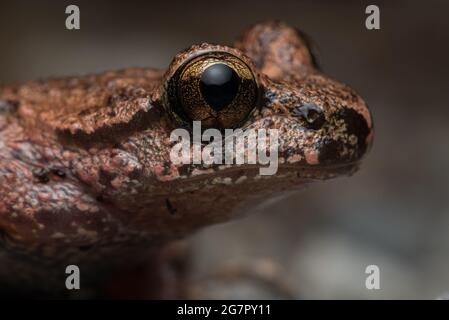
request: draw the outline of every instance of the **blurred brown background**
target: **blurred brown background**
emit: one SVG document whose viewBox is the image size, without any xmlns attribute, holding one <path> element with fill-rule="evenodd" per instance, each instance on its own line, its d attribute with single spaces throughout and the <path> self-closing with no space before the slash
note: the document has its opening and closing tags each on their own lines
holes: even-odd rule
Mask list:
<svg viewBox="0 0 449 320">
<path fill-rule="evenodd" d="M 1 0 L 0 8 L 0 83 L 53 76 L 82 74 L 133 66 L 148 66 L 165 68 L 179 50 L 202 41 L 230 44 L 242 28 L 261 20 L 280 19 L 300 28 L 311 36 L 318 45 L 321 64 L 326 73 L 354 87 L 370 105 L 376 128 L 374 147 L 358 173 L 354 176 L 312 186 L 306 190 L 245 219 L 204 230 L 191 239 L 194 254 L 193 277 L 199 280 L 212 272 L 230 264 L 248 267 L 253 264 L 273 266 L 298 298 L 435 298 L 449 291 L 449 108 L 448 104 L 449 64 L 449 2 L 441 1 L 174 1 L 11 1 Z M 261 288 L 241 282 L 207 293 L 211 297 L 270 297 Z M 81 9 L 81 31 L 65 30 L 65 6 L 76 3 Z M 368 4 L 378 4 L 381 12 L 381 31 L 370 31 L 365 28 L 365 9 Z M 365 289 L 365 267 L 370 264 L 378 265 L 381 272 L 380 291 Z"/>
</svg>

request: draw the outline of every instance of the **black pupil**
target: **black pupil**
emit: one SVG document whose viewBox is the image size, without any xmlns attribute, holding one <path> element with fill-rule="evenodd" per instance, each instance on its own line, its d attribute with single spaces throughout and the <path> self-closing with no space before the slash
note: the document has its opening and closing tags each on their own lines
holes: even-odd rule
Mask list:
<svg viewBox="0 0 449 320">
<path fill-rule="evenodd" d="M 225 64 L 217 63 L 205 69 L 200 80 L 200 89 L 203 97 L 209 105 L 212 108 L 217 112 L 221 110 L 232 102 L 238 92 L 240 80 L 236 72 L 230 67 Z"/>
</svg>

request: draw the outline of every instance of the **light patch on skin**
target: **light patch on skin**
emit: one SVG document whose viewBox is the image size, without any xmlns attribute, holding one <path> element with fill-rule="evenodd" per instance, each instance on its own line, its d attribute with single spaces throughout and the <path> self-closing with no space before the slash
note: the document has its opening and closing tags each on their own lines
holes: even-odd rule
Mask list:
<svg viewBox="0 0 449 320">
<path fill-rule="evenodd" d="M 350 144 L 353 145 L 357 144 L 358 139 L 357 138 L 355 135 L 350 135 L 348 138 Z"/>
<path fill-rule="evenodd" d="M 81 211 L 87 211 L 89 210 L 89 206 L 87 204 L 83 203 L 77 203 L 76 205 L 77 209 L 79 209 Z"/>
<path fill-rule="evenodd" d="M 96 238 L 98 234 L 96 231 L 93 231 L 87 230 L 82 227 L 78 227 L 77 229 L 77 233 L 82 236 L 86 236 L 88 238 Z"/>
<path fill-rule="evenodd" d="M 56 232 L 52 234 L 51 237 L 51 238 L 56 239 L 60 239 L 65 238 L 65 235 L 63 233 L 59 232 Z"/>
<path fill-rule="evenodd" d="M 38 193 L 38 198 L 42 201 L 46 201 L 50 200 L 52 196 L 50 195 L 52 194 L 48 193 L 40 192 L 42 193 Z"/>
<path fill-rule="evenodd" d="M 197 176 L 205 174 L 213 174 L 214 172 L 214 170 L 212 169 L 207 169 L 203 170 L 195 168 L 193 171 L 192 169 L 191 176 Z"/>
<path fill-rule="evenodd" d="M 236 178 L 235 184 L 237 184 L 241 183 L 247 179 L 247 176 L 240 176 L 237 180 Z"/>
<path fill-rule="evenodd" d="M 179 177 L 180 175 L 178 169 L 173 165 L 170 166 L 168 174 L 166 169 L 167 168 L 159 164 L 157 164 L 151 168 L 151 171 L 156 177 L 159 181 L 168 181 L 173 180 Z"/>
<path fill-rule="evenodd" d="M 319 163 L 319 161 L 318 152 L 314 150 L 306 150 L 304 153 L 306 162 L 311 165 L 318 165 Z"/>
<path fill-rule="evenodd" d="M 79 200 L 81 201 L 76 202 L 76 208 L 81 211 L 84 212 L 96 213 L 97 212 L 100 210 L 99 208 L 93 200 L 86 197 L 83 197 Z"/>
<path fill-rule="evenodd" d="M 290 156 L 287 160 L 287 162 L 291 164 L 291 163 L 295 163 L 301 161 L 302 159 L 301 155 L 297 154 L 296 155 Z"/>
<path fill-rule="evenodd" d="M 232 178 L 228 177 L 223 178 L 221 177 L 217 177 L 213 179 L 211 183 L 214 184 L 218 184 L 231 185 L 232 183 Z"/>
<path fill-rule="evenodd" d="M 335 123 L 334 129 L 332 132 L 332 138 L 335 140 L 344 140 L 347 134 L 347 125 L 345 121 L 341 119 L 340 120 L 336 120 Z"/>
</svg>

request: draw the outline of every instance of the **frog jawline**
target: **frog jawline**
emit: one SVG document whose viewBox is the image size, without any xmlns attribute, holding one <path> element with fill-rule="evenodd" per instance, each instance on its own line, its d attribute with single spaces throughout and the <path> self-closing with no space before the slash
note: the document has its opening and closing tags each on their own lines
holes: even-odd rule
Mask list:
<svg viewBox="0 0 449 320">
<path fill-rule="evenodd" d="M 269 178 L 282 178 L 287 173 L 291 174 L 295 173 L 296 177 L 313 181 L 314 180 L 326 180 L 338 177 L 339 176 L 349 176 L 355 173 L 359 169 L 360 161 L 350 163 L 334 165 L 304 165 L 284 164 L 280 164 L 277 173 L 273 175 L 259 176 L 264 179 Z M 234 175 L 240 172 L 245 172 L 241 175 L 256 177 L 259 171 L 262 166 L 258 165 L 242 165 L 238 166 L 228 167 L 223 169 L 215 170 L 210 174 L 205 172 L 204 173 L 189 177 L 189 181 L 197 181 L 210 179 L 212 174 L 216 177 L 217 176 L 225 177 Z M 205 168 L 202 170 L 209 170 L 212 168 Z"/>
</svg>

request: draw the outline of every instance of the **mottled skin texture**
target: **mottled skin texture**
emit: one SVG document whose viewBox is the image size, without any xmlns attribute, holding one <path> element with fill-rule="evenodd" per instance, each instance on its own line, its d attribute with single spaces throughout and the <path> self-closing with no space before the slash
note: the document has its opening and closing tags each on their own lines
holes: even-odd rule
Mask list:
<svg viewBox="0 0 449 320">
<path fill-rule="evenodd" d="M 157 249 L 167 242 L 190 234 L 201 227 L 228 220 L 264 199 L 284 194 L 309 182 L 353 173 L 369 147 L 373 136 L 371 116 L 364 101 L 349 87 L 327 77 L 317 69 L 304 37 L 294 29 L 281 23 L 269 23 L 253 26 L 244 33 L 234 47 L 205 44 L 193 46 L 175 56 L 167 71 L 138 68 L 113 71 L 98 75 L 36 81 L 0 87 L 0 227 L 4 249 L 1 254 L 0 279 L 13 285 L 41 284 L 44 276 L 49 286 L 63 286 L 63 280 L 56 276 L 48 279 L 48 270 L 54 270 L 63 276 L 62 266 L 75 262 L 86 270 L 106 270 L 120 263 L 130 264 L 158 255 Z M 168 102 L 166 84 L 180 66 L 193 57 L 212 51 L 223 51 L 235 55 L 249 66 L 257 79 L 261 98 L 241 128 L 276 128 L 280 130 L 279 170 L 275 176 L 260 177 L 258 165 L 228 166 L 174 165 L 168 155 L 173 144 L 169 140 L 171 131 L 180 126 Z M 304 105 L 320 110 L 322 119 L 317 127 L 306 119 Z"/>
</svg>

